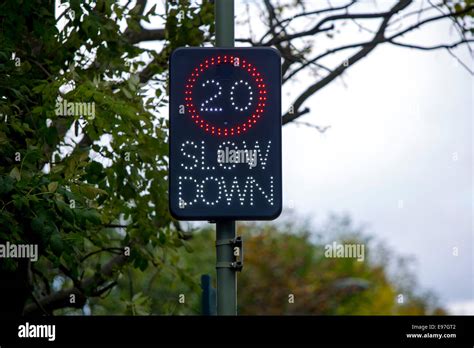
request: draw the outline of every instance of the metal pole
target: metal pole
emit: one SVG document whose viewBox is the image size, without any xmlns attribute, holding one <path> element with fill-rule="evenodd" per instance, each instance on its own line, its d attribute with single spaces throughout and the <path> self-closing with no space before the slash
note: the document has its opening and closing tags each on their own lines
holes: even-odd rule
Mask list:
<svg viewBox="0 0 474 348">
<path fill-rule="evenodd" d="M 216 242 L 217 290 L 217 315 L 237 315 L 237 288 L 236 269 L 227 266 L 234 261 L 233 246 L 227 241 L 235 239 L 235 220 L 221 220 L 216 222 Z M 234 47 L 234 0 L 214 0 L 215 12 L 216 47 Z"/>
<path fill-rule="evenodd" d="M 225 242 L 235 238 L 235 220 L 224 220 L 216 222 L 217 246 L 216 245 L 217 265 L 217 315 L 237 315 L 237 282 L 236 269 L 227 266 L 234 261 L 233 248 L 232 244 L 227 243 L 219 245 L 219 242 Z"/>
<path fill-rule="evenodd" d="M 216 41 L 216 47 L 234 47 L 234 0 L 215 0 L 215 19 Z"/>
</svg>

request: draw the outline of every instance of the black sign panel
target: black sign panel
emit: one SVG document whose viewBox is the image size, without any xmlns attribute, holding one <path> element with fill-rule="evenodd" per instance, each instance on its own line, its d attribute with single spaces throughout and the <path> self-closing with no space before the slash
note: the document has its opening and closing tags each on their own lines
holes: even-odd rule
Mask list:
<svg viewBox="0 0 474 348">
<path fill-rule="evenodd" d="M 269 48 L 179 48 L 173 52 L 170 63 L 170 156 L 169 197 L 171 214 L 176 218 L 183 220 L 212 220 L 223 219 L 246 220 L 267 220 L 276 218 L 280 214 L 282 205 L 281 152 L 281 83 L 280 56 L 277 50 Z"/>
</svg>

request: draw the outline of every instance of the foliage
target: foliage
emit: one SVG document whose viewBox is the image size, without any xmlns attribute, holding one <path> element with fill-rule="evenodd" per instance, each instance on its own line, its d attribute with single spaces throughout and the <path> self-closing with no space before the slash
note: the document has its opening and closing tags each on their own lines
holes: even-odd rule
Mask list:
<svg viewBox="0 0 474 348">
<path fill-rule="evenodd" d="M 41 260 L 32 265 L 34 294 L 38 298 L 51 294 L 50 285 L 54 276 L 59 274 L 63 278 L 62 287 L 67 290 L 74 284 L 86 296 L 97 296 L 109 280 L 94 281 L 88 289 L 82 282 L 100 272 L 100 267 L 114 254 L 123 255 L 125 247 L 131 247 L 127 262 L 144 271 L 150 263 L 157 263 L 158 253 L 182 247 L 180 236 L 172 226 L 167 204 L 167 117 L 156 111 L 166 103 L 164 83 L 154 90 L 143 82 L 145 72 L 159 79 L 165 76 L 169 54 L 176 47 L 186 45 L 200 46 L 209 34 L 213 15 L 212 5 L 197 6 L 184 3 L 168 7 L 169 14 L 166 18 L 167 40 L 161 53 L 137 47 L 131 40 L 140 29 L 139 21 L 147 21 L 155 11 L 155 7 L 144 13 L 140 5 L 128 9 L 110 0 L 65 2 L 55 16 L 55 1 L 27 0 L 20 2 L 10 0 L 0 3 L 0 160 L 0 241 L 39 244 Z M 95 114 L 77 113 L 73 115 L 58 110 L 60 100 L 94 106 Z M 16 261 L 8 260 L 0 264 L 2 276 L 20 272 Z M 153 63 L 144 68 L 144 56 L 154 57 Z M 173 263 L 166 261 L 161 264 L 166 267 Z M 84 303 L 79 301 L 75 306 L 79 307 Z M 116 225 L 127 225 L 120 229 Z"/>
<path fill-rule="evenodd" d="M 416 282 L 407 282 L 415 277 L 407 267 L 398 268 L 395 274 L 390 274 L 390 265 L 405 265 L 408 261 L 400 256 L 388 256 L 388 250 L 381 244 L 377 245 L 372 241 L 346 217 L 339 218 L 333 216 L 321 230 L 314 231 L 306 226 L 299 226 L 291 224 L 285 228 L 269 225 L 262 227 L 251 225 L 244 227 L 244 235 L 248 236 L 245 245 L 246 256 L 245 263 L 246 272 L 241 277 L 239 287 L 241 314 L 300 314 L 339 315 L 405 315 L 442 313 L 441 309 L 437 308 L 435 298 L 429 293 L 419 294 Z M 329 258 L 325 256 L 325 246 L 334 242 L 341 244 L 364 244 L 365 257 L 363 261 L 352 258 Z M 398 303 L 398 294 L 403 294 L 404 302 Z M 294 296 L 294 303 L 290 303 L 289 298 L 290 293 Z"/>
<path fill-rule="evenodd" d="M 430 292 L 421 292 L 410 269 L 411 259 L 394 255 L 385 246 L 370 239 L 360 228 L 356 228 L 348 217 L 332 216 L 323 227 L 314 229 L 308 224 L 297 225 L 293 216 L 288 224 L 269 224 L 255 223 L 239 224 L 238 231 L 244 238 L 244 270 L 238 277 L 239 314 L 250 315 L 411 315 L 444 314 L 443 310 L 438 307 L 436 298 Z M 204 229 L 195 233 L 189 242 L 192 252 L 180 249 L 179 263 L 195 284 L 194 288 L 182 279 L 183 275 L 167 271 L 145 272 L 134 270 L 125 277 L 121 286 L 116 287 L 105 300 L 91 302 L 92 314 L 123 313 L 123 300 L 137 295 L 129 289 L 135 289 L 150 299 L 148 314 L 161 314 L 171 312 L 175 314 L 200 314 L 200 294 L 197 290 L 201 274 L 211 274 L 215 283 L 214 256 L 215 232 L 211 229 Z M 365 258 L 362 263 L 354 258 L 325 258 L 325 245 L 334 242 L 341 243 L 365 244 Z M 186 303 L 179 303 L 179 294 L 185 294 Z M 399 303 L 398 294 L 403 294 L 403 303 Z M 294 303 L 290 303 L 288 295 L 294 295 Z"/>
</svg>

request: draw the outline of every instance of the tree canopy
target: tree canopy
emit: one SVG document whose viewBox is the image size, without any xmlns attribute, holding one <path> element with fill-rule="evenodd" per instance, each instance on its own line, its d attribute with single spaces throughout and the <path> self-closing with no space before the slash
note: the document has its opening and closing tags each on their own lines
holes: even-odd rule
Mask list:
<svg viewBox="0 0 474 348">
<path fill-rule="evenodd" d="M 380 242 L 370 237 L 347 216 L 330 216 L 324 224 L 316 228 L 309 223 L 296 223 L 296 216 L 288 215 L 284 224 L 256 223 L 239 224 L 238 232 L 244 239 L 244 270 L 238 276 L 238 313 L 246 315 L 428 315 L 445 313 L 433 293 L 420 288 L 411 267 L 413 261 L 405 256 L 396 255 Z M 154 268 L 146 271 L 134 270 L 124 274 L 119 283 L 105 299 L 92 299 L 89 309 L 92 314 L 162 314 L 166 313 L 198 315 L 202 313 L 200 285 L 201 274 L 210 274 L 215 288 L 216 274 L 214 264 L 215 257 L 214 253 L 215 233 L 211 228 L 194 233 L 189 242 L 188 252 L 183 252 L 178 261 L 180 268 L 186 270 L 186 274 Z M 327 257 L 327 248 L 335 242 L 339 245 L 365 245 L 364 259 Z"/>
</svg>

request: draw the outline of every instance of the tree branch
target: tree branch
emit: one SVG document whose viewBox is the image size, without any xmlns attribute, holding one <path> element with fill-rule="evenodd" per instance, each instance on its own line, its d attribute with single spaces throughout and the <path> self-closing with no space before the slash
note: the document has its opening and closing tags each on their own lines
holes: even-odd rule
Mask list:
<svg viewBox="0 0 474 348">
<path fill-rule="evenodd" d="M 359 51 L 347 60 L 348 65 L 352 65 L 370 53 L 384 38 L 384 33 L 391 17 L 396 13 L 407 7 L 412 2 L 409 0 L 400 0 L 385 16 L 377 32 L 372 41 L 363 46 Z M 297 98 L 293 104 L 293 109 L 297 111 L 294 115 L 287 112 L 283 117 L 282 123 L 287 124 L 302 115 L 297 112 L 304 102 L 317 91 L 324 87 L 345 71 L 346 66 L 340 65 L 323 79 L 310 86 Z"/>
<path fill-rule="evenodd" d="M 307 12 L 303 12 L 295 15 L 289 18 L 284 19 L 280 21 L 279 22 L 279 23 L 283 29 L 283 24 L 288 23 L 289 23 L 293 20 L 300 17 L 304 17 L 314 15 L 318 15 L 322 13 L 336 11 L 340 10 L 347 9 L 351 6 L 357 1 L 353 0 L 352 1 L 345 5 L 338 7 L 331 7 L 320 10 L 311 11 Z M 263 41 L 270 33 L 271 35 L 271 30 L 268 30 L 262 37 L 260 40 L 260 44 L 264 42 Z"/>
<path fill-rule="evenodd" d="M 393 40 L 388 40 L 391 44 L 402 47 L 423 50 L 428 50 L 447 49 L 451 49 L 456 47 L 462 44 L 467 43 L 474 42 L 474 40 L 470 40 L 468 39 L 464 40 L 464 39 L 457 42 L 450 44 L 443 44 L 432 46 L 423 46 L 412 44 L 397 42 Z"/>
<path fill-rule="evenodd" d="M 467 6 L 462 10 L 458 12 L 451 12 L 438 16 L 432 17 L 422 21 L 418 22 L 418 23 L 408 27 L 400 32 L 397 33 L 387 38 L 386 37 L 386 41 L 390 41 L 397 37 L 401 36 L 413 30 L 418 28 L 423 25 L 431 22 L 445 18 L 457 16 L 469 13 L 472 10 L 474 10 L 474 5 L 469 5 L 471 6 Z"/>
<path fill-rule="evenodd" d="M 392 14 L 391 10 L 386 12 L 372 13 L 348 14 L 344 14 L 329 16 L 323 19 L 316 24 L 312 29 L 305 31 L 281 37 L 272 38 L 268 42 L 264 44 L 266 46 L 275 45 L 284 41 L 290 41 L 294 39 L 317 34 L 325 23 L 338 20 L 345 19 L 368 19 L 391 18 Z M 408 6 L 409 4 L 405 5 Z"/>
<path fill-rule="evenodd" d="M 375 36 L 370 42 L 347 45 L 332 49 L 314 58 L 289 74 L 285 79 L 287 80 L 295 75 L 308 65 L 315 62 L 325 56 L 343 50 L 362 46 L 361 50 L 347 60 L 346 66 L 341 65 L 334 70 L 321 80 L 312 85 L 302 94 L 298 97 L 293 105 L 294 110 L 298 110 L 305 101 L 314 93 L 324 87 L 345 71 L 346 67 L 353 64 L 364 57 L 374 49 L 379 44 L 385 42 L 390 42 L 396 45 L 408 47 L 411 45 L 393 41 L 393 39 L 403 35 L 428 23 L 445 18 L 462 15 L 474 9 L 474 5 L 467 6 L 461 11 L 452 13 L 452 12 L 429 18 L 419 22 L 389 37 L 385 37 L 384 33 L 389 23 L 390 18 L 395 14 L 408 6 L 409 2 L 405 1 L 401 1 L 391 9 L 385 17 Z M 440 49 L 445 48 L 451 53 L 450 49 L 464 43 L 472 42 L 472 40 L 462 40 L 458 42 L 450 45 L 442 45 L 427 47 L 412 45 L 412 48 L 417 48 L 429 50 L 432 49 Z M 298 112 L 294 114 L 286 113 L 283 117 L 283 124 L 290 122 L 299 117 Z"/>
<path fill-rule="evenodd" d="M 332 126 L 321 126 L 312 124 L 307 122 L 299 121 L 294 121 L 291 123 L 298 125 L 302 125 L 307 127 L 314 128 L 319 132 L 322 134 L 323 134 Z"/>
<path fill-rule="evenodd" d="M 288 112 L 283 116 L 282 125 L 293 121 L 297 118 L 301 116 L 310 112 L 310 109 L 306 107 L 307 108 L 305 108 L 301 110 L 297 110 L 297 111 L 292 113 Z"/>
<path fill-rule="evenodd" d="M 165 29 L 162 28 L 158 29 L 146 29 L 142 28 L 138 33 L 134 31 L 129 28 L 128 27 L 124 34 L 125 36 L 131 44 L 135 44 L 144 41 L 165 40 Z M 136 4 L 130 11 L 130 13 L 138 13 L 139 16 L 143 16 L 147 4 L 147 0 L 137 0 Z"/>
<path fill-rule="evenodd" d="M 87 298 L 86 294 L 76 287 L 66 290 L 62 290 L 58 292 L 42 298 L 38 300 L 39 304 L 35 303 L 30 304 L 25 308 L 24 313 L 26 315 L 37 315 L 43 313 L 43 309 L 49 312 L 51 312 L 57 309 L 70 307 L 73 308 L 81 308 L 85 305 Z M 107 281 L 114 273 L 116 269 L 121 267 L 128 262 L 128 257 L 123 254 L 115 257 L 102 267 L 100 272 L 91 277 L 86 279 L 81 282 L 80 288 L 87 290 L 91 289 L 93 294 L 96 293 L 100 293 L 100 291 L 94 290 Z M 75 295 L 75 303 L 70 302 L 71 295 Z"/>
<path fill-rule="evenodd" d="M 139 32 L 131 32 L 131 31 L 127 33 L 128 41 L 133 44 L 145 41 L 164 40 L 166 36 L 166 33 L 164 28 L 160 29 L 144 29 Z"/>
<path fill-rule="evenodd" d="M 342 46 L 331 49 L 313 58 L 306 63 L 294 70 L 287 76 L 285 77 L 285 81 L 290 79 L 303 69 L 310 64 L 314 64 L 316 61 L 329 55 L 343 50 L 369 45 L 374 43 L 378 44 L 386 42 L 392 42 L 393 39 L 421 26 L 432 21 L 441 19 L 456 15 L 462 14 L 470 10 L 474 7 L 473 5 L 471 9 L 467 8 L 459 13 L 452 13 L 446 14 L 439 16 L 430 18 L 408 28 L 387 38 L 382 37 L 377 40 L 374 39 L 368 42 L 361 42 Z"/>
</svg>

